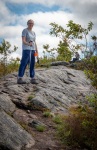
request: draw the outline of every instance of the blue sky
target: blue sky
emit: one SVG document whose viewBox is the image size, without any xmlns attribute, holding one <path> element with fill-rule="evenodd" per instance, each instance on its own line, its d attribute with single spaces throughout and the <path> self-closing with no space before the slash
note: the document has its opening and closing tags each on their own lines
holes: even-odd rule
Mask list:
<svg viewBox="0 0 97 150">
<path fill-rule="evenodd" d="M 50 45 L 50 48 L 57 47 L 59 41 L 60 40 L 55 37 L 51 37 L 49 34 L 50 29 L 50 25 L 48 25 L 52 22 L 55 22 L 59 24 L 65 28 L 69 20 L 74 20 L 74 22 L 78 23 L 84 26 L 86 26 L 89 21 L 91 21 L 95 24 L 92 33 L 96 34 L 97 18 L 96 20 L 97 10 L 97 4 L 96 0 L 89 1 L 87 0 L 80 0 L 82 1 L 74 0 L 67 0 L 69 1 L 63 0 L 36 0 L 9 0 L 4 0 L 0 1 L 0 10 L 1 8 L 0 15 L 0 42 L 4 39 L 10 42 L 12 46 L 14 45 L 18 46 L 18 51 L 13 55 L 21 57 L 22 46 L 21 41 L 21 33 L 23 29 L 27 27 L 27 23 L 26 25 L 27 20 L 32 19 L 34 20 L 35 24 L 34 28 L 32 29 L 36 32 L 37 38 L 37 43 L 39 50 L 40 56 L 42 56 L 43 46 L 43 45 L 48 44 Z"/>
<path fill-rule="evenodd" d="M 14 4 L 13 2 L 13 4 L 9 2 L 7 2 L 6 5 L 10 11 L 14 13 L 19 15 L 24 14 L 29 14 L 33 12 L 35 12 L 33 13 L 41 11 L 44 12 L 48 12 L 49 10 L 49 12 L 53 11 L 57 11 L 60 10 L 60 7 L 56 5 L 51 7 L 43 6 L 44 5 L 30 3 L 26 4 L 21 4 L 23 5 L 19 4 Z"/>
<path fill-rule="evenodd" d="M 23 14 L 27 14 L 36 13 L 40 11 L 41 12 L 51 12 L 61 10 L 66 12 L 71 13 L 71 11 L 68 7 L 64 8 L 61 7 L 57 5 L 51 6 L 47 7 L 49 6 L 44 6 L 40 4 L 36 4 L 32 3 L 25 4 L 25 3 L 21 5 L 22 4 L 19 4 L 7 2 L 6 5 L 11 12 L 15 14 L 22 15 Z"/>
</svg>

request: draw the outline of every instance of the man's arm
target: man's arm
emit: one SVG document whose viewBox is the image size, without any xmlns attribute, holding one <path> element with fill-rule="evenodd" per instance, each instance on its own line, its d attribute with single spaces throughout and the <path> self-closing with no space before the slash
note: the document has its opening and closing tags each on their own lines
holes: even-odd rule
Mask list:
<svg viewBox="0 0 97 150">
<path fill-rule="evenodd" d="M 26 37 L 22 36 L 22 41 L 25 45 L 32 46 L 32 42 L 28 43 L 26 40 Z"/>
</svg>

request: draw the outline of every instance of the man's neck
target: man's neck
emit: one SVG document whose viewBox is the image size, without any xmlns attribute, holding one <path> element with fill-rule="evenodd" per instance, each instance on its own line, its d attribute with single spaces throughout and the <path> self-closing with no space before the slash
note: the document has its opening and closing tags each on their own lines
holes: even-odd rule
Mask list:
<svg viewBox="0 0 97 150">
<path fill-rule="evenodd" d="M 32 31 L 32 28 L 26 28 L 30 31 Z"/>
</svg>

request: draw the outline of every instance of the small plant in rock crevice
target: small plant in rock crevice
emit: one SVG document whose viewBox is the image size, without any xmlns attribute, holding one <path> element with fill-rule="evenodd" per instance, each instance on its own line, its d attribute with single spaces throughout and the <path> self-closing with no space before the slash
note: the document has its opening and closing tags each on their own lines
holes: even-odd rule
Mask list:
<svg viewBox="0 0 97 150">
<path fill-rule="evenodd" d="M 42 125 L 38 125 L 36 128 L 36 130 L 40 132 L 44 132 L 46 128 L 44 128 L 46 127 Z"/>
<path fill-rule="evenodd" d="M 50 111 L 45 111 L 44 113 L 43 111 L 43 116 L 49 118 L 47 117 L 52 117 L 52 115 Z"/>
</svg>

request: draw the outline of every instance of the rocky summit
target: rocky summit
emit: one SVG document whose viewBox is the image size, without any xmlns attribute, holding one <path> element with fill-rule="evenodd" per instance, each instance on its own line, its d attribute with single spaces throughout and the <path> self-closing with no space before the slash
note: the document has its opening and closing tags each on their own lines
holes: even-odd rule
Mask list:
<svg viewBox="0 0 97 150">
<path fill-rule="evenodd" d="M 33 122 L 35 123 L 38 121 L 42 122 L 43 124 L 47 121 L 41 119 L 41 112 L 44 111 L 48 110 L 52 112 L 54 114 L 59 113 L 64 114 L 68 113 L 68 108 L 72 105 L 74 105 L 80 103 L 87 103 L 85 100 L 86 95 L 89 95 L 95 92 L 95 89 L 91 86 L 91 82 L 86 77 L 83 71 L 76 70 L 62 66 L 53 66 L 49 68 L 36 69 L 36 76 L 38 82 L 40 82 L 36 85 L 31 84 L 28 71 L 25 72 L 24 80 L 28 83 L 21 85 L 17 84 L 17 73 L 13 73 L 6 76 L 4 81 L 3 77 L 0 80 L 0 150 L 24 150 L 22 149 L 29 150 L 46 150 L 47 148 L 51 150 L 55 150 L 59 149 L 60 146 L 56 144 L 57 140 L 53 141 L 53 137 L 49 137 L 51 129 L 49 130 L 50 129 L 52 125 L 49 123 L 46 124 L 46 126 L 49 126 L 47 132 L 46 130 L 46 135 L 44 135 L 42 140 L 42 136 L 38 133 L 37 134 L 34 128 L 28 127 L 29 123 Z M 46 139 L 47 138 L 47 139 L 44 143 L 43 139 Z"/>
</svg>

